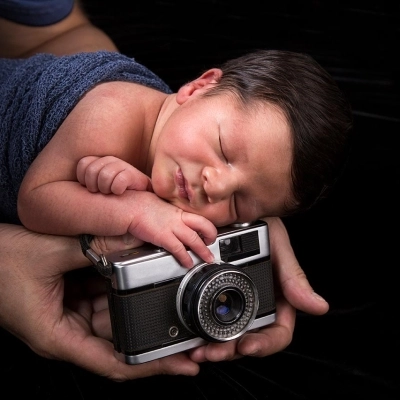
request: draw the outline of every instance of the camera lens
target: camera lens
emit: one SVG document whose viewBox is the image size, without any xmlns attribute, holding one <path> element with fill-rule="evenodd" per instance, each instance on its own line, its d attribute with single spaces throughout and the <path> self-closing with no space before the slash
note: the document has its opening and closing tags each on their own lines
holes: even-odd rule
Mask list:
<svg viewBox="0 0 400 400">
<path fill-rule="evenodd" d="M 257 289 L 249 276 L 242 269 L 226 263 L 219 264 L 200 264 L 193 268 L 185 275 L 180 284 L 176 300 L 177 310 L 180 319 L 187 329 L 208 341 L 220 342 L 234 339 L 245 333 L 253 322 L 257 314 L 259 302 Z"/>
<path fill-rule="evenodd" d="M 227 324 L 232 323 L 239 319 L 243 312 L 245 303 L 243 296 L 238 290 L 234 289 L 230 289 L 224 290 L 217 294 L 213 302 L 213 307 L 214 315 L 215 319 L 223 324 Z"/>
</svg>

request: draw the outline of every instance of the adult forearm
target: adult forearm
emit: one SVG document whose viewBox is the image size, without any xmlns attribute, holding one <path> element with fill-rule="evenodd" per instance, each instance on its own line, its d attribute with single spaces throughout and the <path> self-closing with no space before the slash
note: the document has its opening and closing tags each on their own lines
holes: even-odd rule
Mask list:
<svg viewBox="0 0 400 400">
<path fill-rule="evenodd" d="M 20 24 L 0 17 L 0 56 L 10 58 L 27 57 L 37 53 L 44 52 L 59 55 L 72 54 L 80 52 L 103 50 L 117 51 L 115 44 L 104 32 L 100 30 L 91 23 L 78 3 L 76 1 L 72 12 L 64 19 L 56 23 L 45 26 L 31 26 Z"/>
</svg>

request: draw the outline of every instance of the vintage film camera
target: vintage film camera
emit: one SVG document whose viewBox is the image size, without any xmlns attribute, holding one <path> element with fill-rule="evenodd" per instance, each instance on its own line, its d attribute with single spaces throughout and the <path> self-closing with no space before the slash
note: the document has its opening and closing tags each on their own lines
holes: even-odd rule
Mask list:
<svg viewBox="0 0 400 400">
<path fill-rule="evenodd" d="M 217 261 L 212 264 L 205 263 L 189 250 L 196 265 L 191 269 L 183 268 L 169 252 L 151 245 L 146 245 L 127 251 L 117 252 L 106 257 L 112 268 L 111 276 L 107 280 L 109 305 L 116 357 L 128 364 L 139 364 L 202 345 L 207 342 L 225 342 L 239 337 L 247 331 L 270 324 L 275 321 L 275 302 L 269 246 L 268 227 L 262 220 L 247 224 L 238 224 L 219 229 L 216 241 L 209 246 Z"/>
</svg>

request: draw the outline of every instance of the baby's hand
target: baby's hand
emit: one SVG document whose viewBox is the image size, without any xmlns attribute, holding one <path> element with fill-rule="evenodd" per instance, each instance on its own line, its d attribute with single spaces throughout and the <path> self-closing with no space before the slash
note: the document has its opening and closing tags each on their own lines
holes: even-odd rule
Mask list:
<svg viewBox="0 0 400 400">
<path fill-rule="evenodd" d="M 117 195 L 121 195 L 127 190 L 152 191 L 152 187 L 150 178 L 134 167 L 130 164 L 122 160 L 112 156 L 96 157 L 98 156 L 86 156 L 79 161 L 77 167 L 77 180 L 91 192 L 100 192 L 106 194 L 112 193 Z"/>
<path fill-rule="evenodd" d="M 154 193 L 147 193 L 146 200 L 142 202 L 144 206 L 139 218 L 135 218 L 128 230 L 132 235 L 143 241 L 152 243 L 163 248 L 173 254 L 182 266 L 189 268 L 193 266 L 193 260 L 188 252 L 187 247 L 191 249 L 199 257 L 206 262 L 211 263 L 215 260 L 212 251 L 206 246 L 216 241 L 217 231 L 215 226 L 208 220 L 202 216 L 186 212 L 175 206 L 170 204 L 159 198 Z"/>
</svg>

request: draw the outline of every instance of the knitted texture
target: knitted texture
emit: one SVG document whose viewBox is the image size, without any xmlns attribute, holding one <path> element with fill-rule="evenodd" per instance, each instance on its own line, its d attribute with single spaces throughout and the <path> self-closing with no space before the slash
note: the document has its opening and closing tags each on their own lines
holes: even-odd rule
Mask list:
<svg viewBox="0 0 400 400">
<path fill-rule="evenodd" d="M 71 11 L 74 4 L 74 0 L 0 0 L 0 16 L 15 22 L 27 25 L 36 26 L 46 26 L 57 22 L 65 18 Z"/>
<path fill-rule="evenodd" d="M 102 51 L 94 53 L 82 53 L 74 55 L 58 57 L 48 54 L 39 54 L 25 60 L 16 60 L 0 59 L 0 198 L 0 222 L 20 223 L 17 214 L 17 196 L 20 185 L 27 170 L 40 151 L 45 147 L 69 113 L 85 93 L 99 83 L 109 81 L 125 81 L 138 83 L 171 94 L 170 88 L 157 76 L 144 66 L 125 56 L 118 53 Z"/>
</svg>

